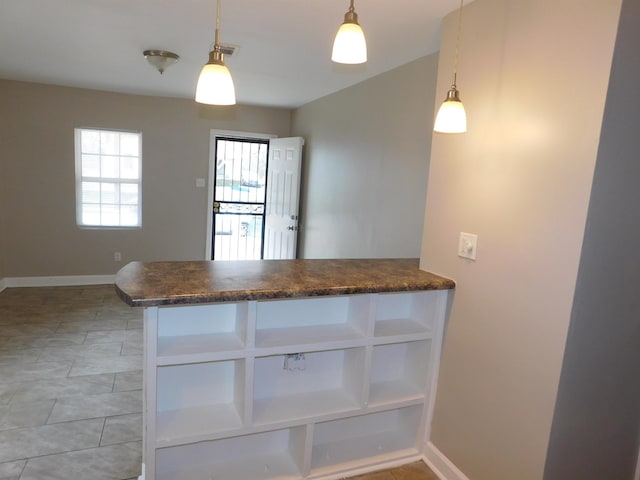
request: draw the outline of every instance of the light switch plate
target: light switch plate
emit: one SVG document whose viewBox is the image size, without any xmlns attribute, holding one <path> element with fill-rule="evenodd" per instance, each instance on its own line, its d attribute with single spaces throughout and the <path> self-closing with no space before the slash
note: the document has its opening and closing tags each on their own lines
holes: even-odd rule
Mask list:
<svg viewBox="0 0 640 480">
<path fill-rule="evenodd" d="M 477 247 L 478 235 L 462 232 L 460 234 L 458 248 L 458 256 L 472 260 L 476 260 L 477 252 Z"/>
<path fill-rule="evenodd" d="M 205 178 L 196 178 L 196 187 L 201 188 L 205 187 L 206 183 L 206 182 Z"/>
</svg>

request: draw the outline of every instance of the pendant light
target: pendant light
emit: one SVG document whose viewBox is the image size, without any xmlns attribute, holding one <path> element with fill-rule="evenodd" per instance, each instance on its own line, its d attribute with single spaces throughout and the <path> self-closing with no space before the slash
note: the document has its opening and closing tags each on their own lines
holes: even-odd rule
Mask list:
<svg viewBox="0 0 640 480">
<path fill-rule="evenodd" d="M 234 105 L 236 102 L 235 90 L 232 78 L 230 72 L 223 59 L 224 56 L 221 49 L 219 38 L 220 8 L 220 0 L 217 0 L 215 39 L 214 49 L 209 53 L 209 60 L 202 70 L 199 77 L 196 89 L 195 102 L 213 105 Z"/>
<path fill-rule="evenodd" d="M 354 0 L 350 0 L 350 5 L 349 10 L 345 13 L 344 20 L 337 33 L 334 41 L 331 60 L 337 63 L 348 64 L 359 64 L 367 62 L 367 51 L 366 42 L 363 31 L 358 22 L 358 16 L 354 8 Z"/>
<path fill-rule="evenodd" d="M 442 133 L 463 133 L 467 131 L 467 122 L 465 109 L 460 99 L 459 92 L 456 85 L 457 79 L 457 69 L 459 49 L 463 4 L 464 0 L 461 0 L 459 10 L 454 67 L 453 80 L 451 87 L 447 93 L 446 97 L 439 110 L 436 117 L 434 127 L 434 131 Z"/>
</svg>

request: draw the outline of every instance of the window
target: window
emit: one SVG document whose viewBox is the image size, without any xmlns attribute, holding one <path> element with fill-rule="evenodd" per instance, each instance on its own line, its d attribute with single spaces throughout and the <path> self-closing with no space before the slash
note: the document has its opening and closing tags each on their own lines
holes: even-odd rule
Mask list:
<svg viewBox="0 0 640 480">
<path fill-rule="evenodd" d="M 141 227 L 141 133 L 91 129 L 75 129 L 76 195 L 77 225 L 91 227 Z"/>
</svg>

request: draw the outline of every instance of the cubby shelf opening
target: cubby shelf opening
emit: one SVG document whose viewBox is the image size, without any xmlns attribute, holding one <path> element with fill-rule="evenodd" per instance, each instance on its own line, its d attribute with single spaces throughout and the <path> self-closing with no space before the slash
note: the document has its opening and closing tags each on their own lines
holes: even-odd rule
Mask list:
<svg viewBox="0 0 640 480">
<path fill-rule="evenodd" d="M 235 360 L 175 366 L 159 367 L 157 373 L 157 396 L 156 437 L 158 441 L 185 438 L 213 432 L 232 430 L 241 427 L 243 422 L 242 415 L 244 400 L 244 383 L 245 373 L 244 360 Z"/>
<path fill-rule="evenodd" d="M 257 303 L 256 347 L 268 347 L 350 340 L 362 338 L 366 335 L 371 303 L 369 295 L 356 295 L 290 300 L 276 300 Z"/>
<path fill-rule="evenodd" d="M 305 441 L 305 426 L 198 443 L 157 450 L 156 457 L 157 480 L 210 480 L 229 480 L 236 479 L 240 480 L 299 479 L 301 475 Z"/>
<path fill-rule="evenodd" d="M 159 310 L 158 323 L 158 356 L 185 355 L 244 349 L 247 324 L 247 302 L 240 303 L 225 303 L 185 307 L 165 307 Z"/>
<path fill-rule="evenodd" d="M 410 456 L 418 454 L 419 437 L 422 431 L 421 423 L 422 405 L 403 408 L 315 424 L 311 463 L 311 474 L 318 474 L 342 469 L 354 463 L 371 463 L 401 456 Z"/>
<path fill-rule="evenodd" d="M 304 353 L 304 360 L 291 369 L 285 369 L 285 355 L 278 355 L 256 358 L 255 365 L 253 422 L 257 424 L 262 424 L 290 419 L 298 419 L 327 414 L 348 411 L 360 408 L 362 404 L 365 352 L 365 348 L 349 348 L 351 349 L 311 352 Z"/>
<path fill-rule="evenodd" d="M 436 309 L 436 302 L 434 297 L 426 292 L 414 292 L 410 293 L 388 293 L 378 294 L 376 298 L 376 318 L 374 336 L 379 337 L 430 333 L 433 327 L 432 323 Z"/>
<path fill-rule="evenodd" d="M 424 398 L 427 373 L 429 365 L 430 341 L 425 340 L 384 345 L 380 345 L 373 347 L 371 374 L 371 382 L 369 396 L 369 405 L 372 406 L 394 402 L 405 401 Z"/>
</svg>

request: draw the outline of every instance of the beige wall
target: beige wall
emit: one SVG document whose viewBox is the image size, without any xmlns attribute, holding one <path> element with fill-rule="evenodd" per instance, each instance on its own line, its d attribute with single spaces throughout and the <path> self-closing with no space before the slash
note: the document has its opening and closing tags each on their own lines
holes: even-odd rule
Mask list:
<svg viewBox="0 0 640 480">
<path fill-rule="evenodd" d="M 472 480 L 518 479 L 537 480 L 542 478 L 575 286 L 621 0 L 477 0 L 465 7 L 458 84 L 469 115 L 469 133 L 462 135 L 433 135 L 421 267 L 455 278 L 457 286 L 446 335 L 432 433 L 432 442 Z M 447 91 L 454 53 L 456 14 L 447 17 L 440 57 L 438 93 Z M 473 263 L 455 255 L 460 231 L 479 234 L 478 259 Z"/>
<path fill-rule="evenodd" d="M 306 105 L 294 111 L 292 122 L 292 133 L 306 138 L 303 176 L 302 225 L 299 256 L 306 258 L 377 257 L 419 257 L 420 251 L 432 123 L 437 65 L 437 55 L 433 54 Z"/>
<path fill-rule="evenodd" d="M 225 109 L 197 105 L 193 100 L 126 95 L 0 80 L 0 114 L 7 120 L 0 145 L 3 173 L 0 210 L 6 217 L 0 241 L 0 252 L 6 251 L 3 269 L 0 255 L 0 278 L 7 277 L 113 274 L 129 260 L 166 260 L 203 259 L 205 250 L 207 188 L 195 188 L 195 178 L 208 178 L 209 129 L 220 129 L 268 133 L 284 136 L 290 134 L 290 110 L 241 106 Z M 78 228 L 75 223 L 74 127 L 91 127 L 142 131 L 143 138 L 143 165 L 142 228 L 137 230 L 91 230 Z M 113 262 L 114 250 L 122 253 L 122 263 Z"/>
</svg>

